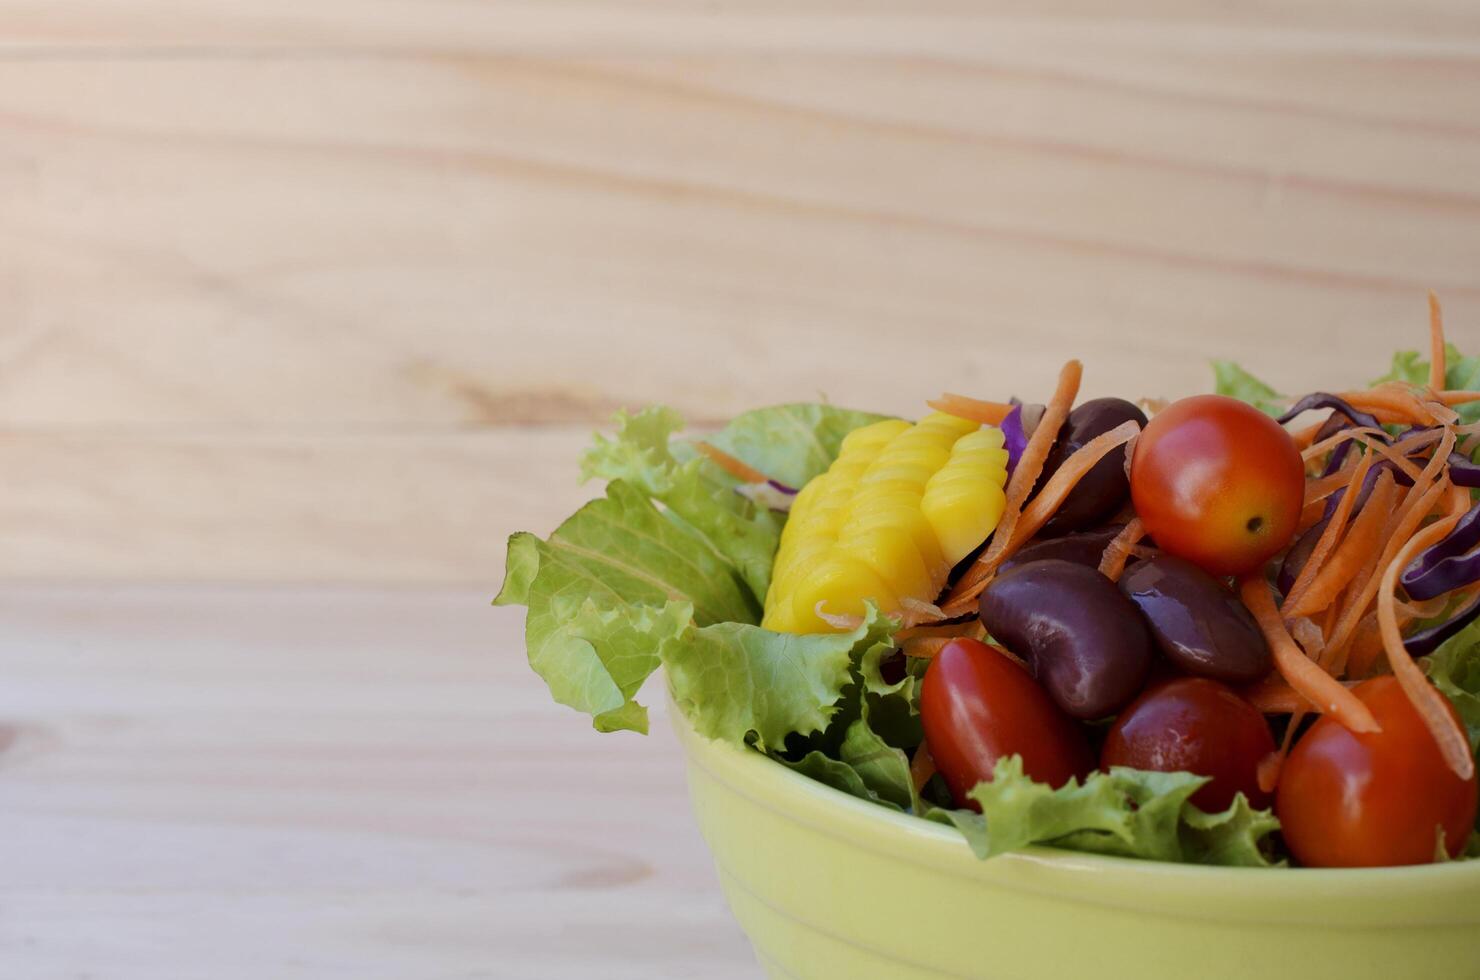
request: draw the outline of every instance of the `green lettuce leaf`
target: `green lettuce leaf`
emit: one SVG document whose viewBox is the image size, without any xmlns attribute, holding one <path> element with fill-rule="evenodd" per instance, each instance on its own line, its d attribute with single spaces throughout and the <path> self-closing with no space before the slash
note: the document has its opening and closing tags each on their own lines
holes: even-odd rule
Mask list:
<svg viewBox="0 0 1480 980">
<path fill-rule="evenodd" d="M 1465 357 L 1453 344 L 1446 344 L 1445 373 L 1445 389 L 1474 391 L 1480 389 L 1480 357 Z M 1417 385 L 1427 385 L 1430 361 L 1423 358 L 1419 351 L 1403 350 L 1395 353 L 1388 373 L 1372 382 L 1376 384 L 1391 381 L 1402 381 Z M 1457 406 L 1456 410 L 1467 424 L 1480 420 L 1480 402 Z"/>
<path fill-rule="evenodd" d="M 593 715 L 597 729 L 646 731 L 646 713 L 637 706 L 629 706 L 638 689 L 656 667 L 661 644 L 688 631 L 690 621 L 703 625 L 757 619 L 760 609 L 724 560 L 692 534 L 665 518 L 641 492 L 619 479 L 608 486 L 606 497 L 587 504 L 544 541 L 524 532 L 510 538 L 505 585 L 494 604 L 527 604 L 526 645 L 530 664 L 546 681 L 555 700 Z"/>
<path fill-rule="evenodd" d="M 1476 622 L 1452 637 L 1425 660 L 1428 675 L 1439 691 L 1447 696 L 1456 709 L 1467 729 L 1473 750 L 1480 751 L 1480 622 Z"/>
<path fill-rule="evenodd" d="M 920 813 L 922 808 L 910 775 L 908 758 L 902 750 L 889 744 L 873 730 L 866 718 L 857 718 L 846 727 L 835 758 L 815 748 L 796 760 L 773 756 L 780 763 L 856 797 L 896 810 Z"/>
<path fill-rule="evenodd" d="M 1215 375 L 1215 393 L 1239 399 L 1253 405 L 1267 414 L 1278 417 L 1288 406 L 1288 401 L 1271 387 L 1231 361 L 1215 360 L 1212 364 Z"/>
<path fill-rule="evenodd" d="M 780 748 L 790 734 L 806 735 L 826 728 L 860 658 L 879 645 L 891 646 L 896 622 L 871 607 L 865 621 L 850 633 L 805 635 L 778 633 L 740 622 L 720 623 L 691 631 L 662 645 L 661 656 L 674 699 L 697 730 L 707 737 L 739 743 L 754 731 L 757 749 Z"/>
<path fill-rule="evenodd" d="M 843 438 L 854 429 L 885 419 L 889 416 L 835 407 L 827 404 L 802 403 L 775 406 L 754 410 L 738 416 L 720 432 L 709 438 L 709 442 L 777 481 L 798 489 L 826 469 L 836 457 Z"/>
<path fill-rule="evenodd" d="M 674 437 L 684 423 L 672 409 L 657 407 L 620 417 L 614 438 L 599 437 L 582 462 L 584 475 L 609 480 L 605 497 L 588 503 L 544 541 L 526 532 L 510 537 L 505 583 L 494 603 L 527 605 L 526 644 L 531 666 L 544 678 L 556 700 L 592 715 L 597 729 L 647 731 L 647 711 L 633 699 L 659 663 L 667 663 L 671 687 L 696 727 L 706 735 L 741 743 L 753 732 L 762 747 L 824 728 L 863 653 L 886 640 L 893 622 L 874 615 L 855 635 L 797 637 L 772 633 L 758 627 L 780 528 L 779 518 L 733 491 L 737 481 Z M 825 405 L 788 405 L 744 414 L 713 439 L 762 470 L 799 483 L 829 466 L 846 432 L 881 417 Z"/>
<path fill-rule="evenodd" d="M 1267 867 L 1270 863 L 1261 843 L 1279 824 L 1270 813 L 1252 810 L 1241 796 L 1222 814 L 1206 814 L 1188 800 L 1207 779 L 1187 773 L 1159 773 L 1113 767 L 1109 773 L 1092 773 L 1082 784 L 1074 780 L 1057 790 L 1026 777 L 1019 756 L 999 760 L 992 780 L 978 784 L 969 794 L 983 812 L 933 810 L 929 818 L 957 826 L 980 857 L 986 858 L 1037 843 L 1075 850 L 1156 860 Z"/>
<path fill-rule="evenodd" d="M 733 565 L 759 605 L 764 602 L 782 522 L 768 510 L 760 508 L 734 490 L 738 482 L 718 466 L 671 439 L 685 425 L 678 412 L 663 406 L 652 406 L 632 415 L 623 412 L 615 416 L 618 428 L 613 440 L 599 435 L 582 460 L 582 477 L 625 481 L 663 503 L 687 527 L 698 533 L 716 552 Z"/>
</svg>

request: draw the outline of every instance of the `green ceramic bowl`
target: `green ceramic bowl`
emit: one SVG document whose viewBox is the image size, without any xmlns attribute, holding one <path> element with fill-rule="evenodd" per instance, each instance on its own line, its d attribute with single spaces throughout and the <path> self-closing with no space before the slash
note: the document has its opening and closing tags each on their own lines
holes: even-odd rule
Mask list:
<svg viewBox="0 0 1480 980">
<path fill-rule="evenodd" d="M 1380 870 L 1272 870 L 1206 868 L 1094 856 L 1040 848 L 979 862 L 955 831 L 860 801 L 801 776 L 759 755 L 697 736 L 675 708 L 669 712 L 685 750 L 692 804 L 732 909 L 770 977 L 839 980 L 988 977 L 1018 980 L 1218 980 L 1223 977 L 1268 980 L 1480 978 L 1480 861 Z"/>
</svg>

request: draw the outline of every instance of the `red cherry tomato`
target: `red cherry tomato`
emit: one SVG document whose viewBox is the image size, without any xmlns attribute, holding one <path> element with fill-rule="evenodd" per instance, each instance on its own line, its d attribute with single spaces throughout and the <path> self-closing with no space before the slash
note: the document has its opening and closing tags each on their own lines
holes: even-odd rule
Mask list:
<svg viewBox="0 0 1480 980">
<path fill-rule="evenodd" d="M 991 779 L 999 757 L 1021 755 L 1025 773 L 1035 780 L 1060 787 L 1072 777 L 1086 775 L 1093 767 L 1093 755 L 1081 730 L 1057 708 L 1037 682 L 1011 658 L 979 641 L 965 638 L 950 641 L 934 657 L 924 678 L 921 694 L 922 723 L 929 748 L 959 807 L 980 808 L 965 795 L 979 782 Z"/>
<path fill-rule="evenodd" d="M 1120 715 L 1110 730 L 1102 750 L 1101 767 L 1122 766 L 1161 772 L 1185 771 L 1212 778 L 1191 797 L 1191 803 L 1208 812 L 1225 811 L 1241 791 L 1255 807 L 1267 807 L 1271 798 L 1258 787 L 1257 771 L 1260 761 L 1277 749 L 1264 716 L 1225 685 L 1209 679 L 1190 677 L 1172 680 L 1149 689 Z"/>
<path fill-rule="evenodd" d="M 1477 807 L 1477 778 L 1462 780 L 1445 764 L 1432 735 L 1394 677 L 1367 680 L 1352 691 L 1372 712 L 1382 731 L 1356 735 L 1328 717 L 1321 718 L 1299 740 L 1285 762 L 1277 790 L 1276 809 L 1289 850 L 1302 865 L 1321 867 L 1369 867 L 1430 863 L 1435 857 L 1438 828 L 1443 828 L 1449 855 L 1457 856 L 1473 828 Z"/>
<path fill-rule="evenodd" d="M 1250 405 L 1228 397 L 1205 395 L 1179 400 L 1152 418 L 1136 441 L 1131 470 L 1131 490 L 1134 509 L 1158 547 L 1195 563 L 1214 575 L 1238 575 L 1253 570 L 1288 545 L 1295 532 L 1303 504 L 1305 472 L 1298 448 L 1279 424 Z"/>
</svg>

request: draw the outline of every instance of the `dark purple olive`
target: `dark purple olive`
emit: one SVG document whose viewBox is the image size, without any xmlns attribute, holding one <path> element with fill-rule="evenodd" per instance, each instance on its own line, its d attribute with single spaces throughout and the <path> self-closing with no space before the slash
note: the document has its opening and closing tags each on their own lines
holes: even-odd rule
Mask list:
<svg viewBox="0 0 1480 980">
<path fill-rule="evenodd" d="M 1062 534 L 1096 526 L 1116 513 L 1129 498 L 1129 484 L 1125 470 L 1126 456 L 1124 446 L 1107 454 L 1082 477 L 1044 528 L 1044 535 Z M 1144 427 L 1148 418 L 1134 403 L 1118 398 L 1100 398 L 1085 402 L 1070 412 L 1058 439 L 1047 457 L 1039 484 L 1040 489 L 1072 454 L 1094 438 L 1131 419 Z"/>
<path fill-rule="evenodd" d="M 1118 533 L 1124 528 L 1124 524 L 1115 524 L 1089 531 L 1035 540 L 1026 545 L 1000 566 L 999 574 L 1014 566 L 1045 559 L 1060 559 L 1098 569 L 1105 550 Z"/>
<path fill-rule="evenodd" d="M 1145 559 L 1121 574 L 1119 588 L 1140 610 L 1150 628 L 1151 635 L 1165 657 L 1185 672 L 1232 684 L 1250 683 L 1266 676 L 1272 668 L 1272 655 L 1252 614 L 1224 584 L 1192 563 L 1167 554 Z"/>
<path fill-rule="evenodd" d="M 1060 559 L 1047 559 L 1019 565 L 997 576 L 980 597 L 980 618 L 993 639 L 1024 659 L 1057 705 L 1070 716 L 1084 720 L 1104 718 L 1126 705 L 1141 691 L 1153 660 L 1150 636 L 1137 608 L 1104 576 L 1095 569 Z"/>
</svg>

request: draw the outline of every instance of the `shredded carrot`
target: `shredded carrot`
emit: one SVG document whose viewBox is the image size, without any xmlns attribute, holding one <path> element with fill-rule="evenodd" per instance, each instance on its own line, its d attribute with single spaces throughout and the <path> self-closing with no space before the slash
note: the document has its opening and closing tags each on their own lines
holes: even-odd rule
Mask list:
<svg viewBox="0 0 1480 980">
<path fill-rule="evenodd" d="M 1290 433 L 1292 439 L 1298 448 L 1304 449 L 1311 445 L 1316 436 L 1325 425 L 1325 420 L 1316 423 Z"/>
<path fill-rule="evenodd" d="M 1337 721 L 1353 731 L 1362 732 L 1378 731 L 1379 727 L 1369 709 L 1334 678 L 1323 670 L 1301 650 L 1289 633 L 1274 603 L 1270 590 L 1261 573 L 1255 572 L 1241 579 L 1241 596 L 1261 629 L 1272 652 L 1277 670 L 1294 689 Z"/>
<path fill-rule="evenodd" d="M 1346 486 L 1350 480 L 1352 474 L 1359 463 L 1358 459 L 1349 460 L 1339 471 L 1326 476 L 1307 479 L 1304 502 L 1307 507 L 1313 504 L 1319 504 L 1336 491 Z"/>
<path fill-rule="evenodd" d="M 1294 689 L 1276 673 L 1265 679 L 1245 687 L 1239 692 L 1241 697 L 1263 714 L 1290 714 L 1298 712 L 1313 712 L 1318 710 L 1312 702 Z"/>
<path fill-rule="evenodd" d="M 900 647 L 905 656 L 920 659 L 930 659 L 937 655 L 943 647 L 952 641 L 952 637 L 932 637 L 928 636 L 908 638 L 902 641 Z"/>
<path fill-rule="evenodd" d="M 1480 401 L 1480 391 L 1445 390 L 1434 392 L 1443 405 L 1452 407 Z"/>
<path fill-rule="evenodd" d="M 1445 481 L 1435 482 L 1447 460 L 1455 438 L 1452 431 L 1445 431 L 1435 452 L 1393 516 L 1386 535 L 1387 542 L 1378 561 L 1359 590 L 1355 588 L 1329 642 L 1339 651 L 1344 648 L 1359 620 L 1375 597 L 1380 579 L 1380 571 L 1385 569 L 1399 547 L 1409 538 L 1445 492 Z M 1452 497 L 1452 506 L 1459 506 L 1459 497 Z M 1468 494 L 1459 494 L 1466 499 Z"/>
<path fill-rule="evenodd" d="M 922 741 L 911 760 L 910 767 L 910 775 L 916 794 L 920 793 L 937 770 L 931 753 L 927 743 Z"/>
<path fill-rule="evenodd" d="M 926 401 L 927 405 L 936 410 L 955 417 L 988 425 L 999 425 L 1013 409 L 1011 404 L 985 401 L 954 393 L 946 392 L 936 399 Z"/>
<path fill-rule="evenodd" d="M 935 623 L 947 618 L 941 609 L 932 603 L 910 596 L 904 596 L 900 601 L 902 611 L 901 622 L 904 627 L 910 627 L 928 623 Z"/>
<path fill-rule="evenodd" d="M 1390 509 L 1396 496 L 1397 486 L 1391 473 L 1382 471 L 1368 501 L 1328 560 L 1321 564 L 1303 592 L 1292 591 L 1281 611 L 1285 618 L 1311 615 L 1332 606 L 1339 594 L 1361 570 L 1365 562 L 1383 546 L 1381 532 L 1390 516 Z M 1307 562 L 1306 569 L 1314 563 Z M 1348 502 L 1343 498 L 1342 507 Z"/>
<path fill-rule="evenodd" d="M 748 483 L 767 483 L 769 477 L 735 457 L 704 441 L 696 441 L 693 445 L 705 456 L 735 478 Z"/>
<path fill-rule="evenodd" d="M 1466 732 L 1452 712 L 1445 697 L 1432 686 L 1405 647 L 1398 623 L 1395 597 L 1398 575 L 1414 556 L 1449 533 L 1463 514 L 1451 514 L 1418 531 L 1398 552 L 1383 574 L 1377 597 L 1378 622 L 1388 662 L 1408 698 L 1423 719 L 1451 770 L 1462 779 L 1470 779 L 1474 773 L 1474 762 Z"/>
<path fill-rule="evenodd" d="M 1100 572 L 1113 581 L 1118 581 L 1132 553 L 1132 547 L 1145 536 L 1145 530 L 1139 518 L 1133 518 L 1109 543 L 1103 553 L 1099 568 Z"/>
<path fill-rule="evenodd" d="M 1084 476 L 1106 456 L 1119 447 L 1127 444 L 1140 433 L 1140 425 L 1131 419 L 1093 438 L 1068 457 L 1023 511 L 1012 534 L 1013 539 L 997 560 L 999 564 L 1041 530 Z"/>
<path fill-rule="evenodd" d="M 980 628 L 978 619 L 957 623 L 918 625 L 902 629 L 895 633 L 895 640 L 936 637 L 957 638 L 965 636 L 976 637 Z"/>
<path fill-rule="evenodd" d="M 1302 568 L 1286 598 L 1286 608 L 1299 603 L 1320 568 L 1345 529 L 1346 523 L 1355 504 L 1359 489 L 1375 458 L 1372 454 L 1364 454 L 1348 483 L 1346 491 Z"/>
<path fill-rule="evenodd" d="M 1431 290 L 1428 294 L 1430 329 L 1431 355 L 1429 382 L 1430 389 L 1437 392 L 1444 388 L 1446 375 L 1446 349 L 1443 326 L 1441 306 L 1435 293 Z"/>
<path fill-rule="evenodd" d="M 1016 524 L 1027 499 L 1037 482 L 1049 453 L 1077 395 L 1082 377 L 1082 364 L 1076 360 L 1069 360 L 1061 370 L 1056 390 L 1016 465 L 1007 486 L 1004 509 L 989 545 L 953 589 L 943 607 L 948 615 L 959 615 L 969 610 L 972 599 L 982 591 L 997 565 L 999 556 L 1011 543 Z"/>
<path fill-rule="evenodd" d="M 1298 726 L 1298 721 L 1303 718 L 1303 713 L 1291 718 L 1284 741 L 1278 751 L 1267 754 L 1258 764 L 1256 771 L 1258 785 L 1265 794 L 1272 793 L 1276 790 L 1284 759 L 1293 739 L 1292 733 Z"/>
<path fill-rule="evenodd" d="M 1349 440 L 1359 441 L 1373 451 L 1389 460 L 1412 480 L 1420 471 L 1405 454 L 1398 451 L 1384 441 L 1387 436 L 1378 430 L 1363 427 L 1344 430 L 1310 447 L 1301 455 L 1306 460 L 1321 456 L 1340 443 Z M 1405 443 L 1405 447 L 1409 452 L 1428 446 L 1439 439 L 1439 432 L 1429 432 L 1412 438 Z"/>
<path fill-rule="evenodd" d="M 1398 601 L 1397 605 L 1400 615 L 1406 616 L 1411 619 L 1421 619 L 1435 617 L 1447 609 L 1454 597 L 1460 594 L 1460 589 L 1453 592 L 1447 593 L 1426 601 Z"/>
<path fill-rule="evenodd" d="M 1141 431 L 1135 421 L 1129 420 L 1092 439 L 1066 459 L 1022 513 L 1006 547 L 1001 548 L 993 559 L 978 563 L 973 569 L 984 568 L 987 573 L 971 586 L 963 588 L 959 585 L 945 606 L 946 616 L 960 615 L 984 591 L 996 569 L 1037 533 L 1059 508 L 1081 479 L 1109 453 L 1133 439 Z"/>
<path fill-rule="evenodd" d="M 1329 638 L 1338 616 L 1340 608 L 1336 600 L 1343 594 L 1339 592 L 1337 597 L 1333 597 L 1333 601 L 1328 605 L 1320 626 L 1324 638 Z M 1368 558 L 1375 557 L 1375 552 L 1371 552 Z"/>
<path fill-rule="evenodd" d="M 1360 620 L 1351 644 L 1350 653 L 1345 666 L 1347 675 L 1359 679 L 1369 677 L 1384 649 L 1381 634 L 1377 621 L 1376 613 L 1369 613 Z"/>
<path fill-rule="evenodd" d="M 1386 382 L 1366 391 L 1345 392 L 1338 395 L 1355 409 L 1368 412 L 1383 422 L 1419 424 L 1428 424 L 1433 421 L 1429 412 L 1408 387 L 1398 382 Z"/>
<path fill-rule="evenodd" d="M 1408 538 L 1432 509 L 1444 492 L 1442 483 L 1424 488 L 1416 484 L 1409 492 L 1400 510 L 1395 514 L 1387 543 L 1375 566 L 1379 574 L 1371 574 L 1360 590 L 1354 590 L 1353 598 L 1349 599 L 1329 642 L 1339 650 L 1345 645 L 1376 595 L 1380 581 L 1380 572 L 1388 567 L 1398 549 Z"/>
</svg>

